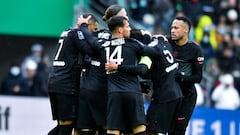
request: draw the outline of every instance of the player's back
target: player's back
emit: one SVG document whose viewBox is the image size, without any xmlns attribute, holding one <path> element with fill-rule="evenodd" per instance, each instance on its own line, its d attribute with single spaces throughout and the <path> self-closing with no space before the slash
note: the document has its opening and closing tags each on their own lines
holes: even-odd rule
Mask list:
<svg viewBox="0 0 240 135">
<path fill-rule="evenodd" d="M 153 98 L 157 100 L 156 102 L 168 101 L 182 97 L 181 89 L 180 88 L 178 84 L 175 80 L 175 74 L 178 67 L 178 65 L 175 60 L 175 59 L 172 54 L 172 49 L 171 45 L 167 42 L 163 43 L 165 44 L 160 44 L 161 41 L 156 40 L 151 43 L 153 43 L 157 44 L 155 48 L 158 51 L 159 57 L 156 57 L 152 58 L 152 63 L 150 71 L 151 72 L 151 76 L 153 83 L 153 87 L 154 91 Z"/>
<path fill-rule="evenodd" d="M 82 58 L 83 52 L 87 51 L 85 50 L 84 46 L 88 45 L 82 33 L 79 29 L 70 29 L 65 31 L 61 34 L 61 35 L 59 39 L 58 46 L 54 59 L 53 63 L 53 67 L 51 72 L 49 76 L 48 89 L 51 92 L 68 93 L 72 93 L 76 92 L 79 88 L 80 76 L 81 69 L 83 65 L 82 60 Z"/>
<path fill-rule="evenodd" d="M 86 69 L 82 74 L 81 79 L 81 89 L 84 90 L 99 91 L 106 92 L 107 90 L 107 79 L 105 67 L 105 62 L 101 57 L 99 50 L 95 50 L 95 54 L 90 56 L 88 55 L 85 56 L 85 60 L 89 65 Z M 108 40 L 111 38 L 111 34 L 109 30 L 105 29 L 101 29 L 101 30 L 94 32 L 93 35 L 98 38 L 99 43 L 100 42 L 104 40 Z"/>
<path fill-rule="evenodd" d="M 137 40 L 120 38 L 116 38 L 109 41 L 106 41 L 102 46 L 104 47 L 104 51 L 103 56 L 107 62 L 109 60 L 116 62 L 119 66 L 124 65 L 137 65 L 143 50 L 143 46 L 136 41 Z M 141 92 L 137 76 L 138 75 L 124 72 L 117 70 L 119 71 L 115 71 L 108 73 L 108 91 L 109 93 L 116 92 L 130 92 L 141 93 Z"/>
</svg>

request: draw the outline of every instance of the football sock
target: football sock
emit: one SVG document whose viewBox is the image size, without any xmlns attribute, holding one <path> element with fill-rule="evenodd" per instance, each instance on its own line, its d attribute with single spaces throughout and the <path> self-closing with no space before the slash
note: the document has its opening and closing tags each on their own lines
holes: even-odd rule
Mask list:
<svg viewBox="0 0 240 135">
<path fill-rule="evenodd" d="M 48 132 L 48 135 L 58 135 L 59 129 L 58 124 L 57 126 L 52 129 L 52 130 Z"/>
<path fill-rule="evenodd" d="M 107 135 L 107 130 L 105 129 L 99 128 L 98 131 L 98 135 Z"/>
<path fill-rule="evenodd" d="M 72 131 L 73 129 L 72 125 L 60 125 L 59 128 L 59 135 L 72 135 Z"/>
<path fill-rule="evenodd" d="M 96 132 L 94 131 L 82 131 L 81 130 L 80 135 L 95 135 Z"/>
<path fill-rule="evenodd" d="M 133 135 L 146 135 L 146 134 L 145 130 L 144 132 L 136 133 Z"/>
</svg>

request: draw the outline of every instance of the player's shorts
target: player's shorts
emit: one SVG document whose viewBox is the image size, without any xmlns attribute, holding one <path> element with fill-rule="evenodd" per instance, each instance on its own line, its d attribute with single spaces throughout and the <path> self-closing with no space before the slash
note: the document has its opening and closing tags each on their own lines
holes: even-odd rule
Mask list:
<svg viewBox="0 0 240 135">
<path fill-rule="evenodd" d="M 49 93 L 50 102 L 51 104 L 52 114 L 53 120 L 74 120 L 76 119 L 77 109 L 77 98 L 78 96 L 74 94 L 65 94 L 53 93 Z"/>
<path fill-rule="evenodd" d="M 147 129 L 152 132 L 163 133 L 165 133 L 172 130 L 176 122 L 175 119 L 177 118 L 177 114 L 180 108 L 182 98 L 180 98 L 172 101 L 161 103 L 151 102 L 149 108 L 147 112 L 147 122 L 148 124 Z"/>
<path fill-rule="evenodd" d="M 90 91 L 85 89 L 81 89 L 78 100 L 78 108 L 79 108 L 77 116 L 77 121 L 76 123 L 78 128 L 83 129 L 95 129 L 100 126 L 106 126 L 107 105 L 107 93 L 101 92 L 103 91 L 98 92 L 94 91 Z"/>
<path fill-rule="evenodd" d="M 135 126 L 140 125 L 146 125 L 146 119 L 144 111 L 144 103 L 143 99 L 142 94 L 130 93 L 110 93 L 108 99 L 108 108 L 107 125 L 107 129 L 114 130 L 129 131 L 129 129 L 133 129 Z"/>
</svg>

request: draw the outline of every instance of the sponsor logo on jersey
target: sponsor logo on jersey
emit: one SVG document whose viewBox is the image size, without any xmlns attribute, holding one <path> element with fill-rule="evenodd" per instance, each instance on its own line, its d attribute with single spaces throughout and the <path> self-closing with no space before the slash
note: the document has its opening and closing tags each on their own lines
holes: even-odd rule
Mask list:
<svg viewBox="0 0 240 135">
<path fill-rule="evenodd" d="M 78 35 L 78 38 L 81 40 L 85 39 L 84 35 L 83 35 L 82 31 L 77 31 Z"/>
<path fill-rule="evenodd" d="M 199 64 L 203 64 L 204 61 L 204 57 L 197 57 L 197 60 Z"/>
<path fill-rule="evenodd" d="M 178 51 L 173 51 L 173 55 L 174 57 L 178 57 L 179 53 Z"/>
<path fill-rule="evenodd" d="M 173 71 L 173 70 L 178 68 L 179 64 L 177 63 L 175 63 L 173 64 L 165 69 L 165 70 L 167 73 Z"/>
</svg>

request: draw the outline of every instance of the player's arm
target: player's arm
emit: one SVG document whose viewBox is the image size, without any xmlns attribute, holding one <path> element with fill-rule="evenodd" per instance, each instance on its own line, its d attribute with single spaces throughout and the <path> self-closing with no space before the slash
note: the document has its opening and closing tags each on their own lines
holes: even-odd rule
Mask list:
<svg viewBox="0 0 240 135">
<path fill-rule="evenodd" d="M 200 53 L 202 51 L 199 51 L 199 53 L 196 58 L 195 62 L 193 63 L 192 64 L 192 75 L 188 76 L 179 74 L 176 74 L 176 77 L 175 77 L 178 82 L 183 82 L 190 83 L 194 84 L 192 83 L 200 83 L 202 79 L 202 75 L 203 69 L 204 58 L 202 54 L 203 53 Z"/>
<path fill-rule="evenodd" d="M 184 82 L 193 84 L 194 83 L 200 83 L 202 79 L 202 65 L 200 65 L 197 63 L 193 63 L 192 70 L 192 75 L 188 76 L 180 74 L 176 74 L 176 80 L 179 82 L 183 82 L 184 84 Z"/>
<path fill-rule="evenodd" d="M 91 56 L 94 56 L 96 53 L 95 52 L 89 44 L 83 43 L 83 41 L 85 38 L 80 30 L 75 30 L 77 31 L 73 31 L 69 32 L 69 37 L 71 38 L 72 42 L 74 42 L 77 46 L 78 49 L 82 52 L 87 54 Z"/>
<path fill-rule="evenodd" d="M 87 24 L 85 23 L 83 23 L 80 28 L 80 29 L 83 33 L 86 38 L 86 39 L 92 48 L 98 51 L 102 48 L 101 47 L 102 43 L 100 42 L 98 42 L 98 38 L 93 35 L 92 34 L 89 30 L 88 31 Z"/>
<path fill-rule="evenodd" d="M 103 42 L 98 42 L 98 38 L 92 34 L 89 30 L 87 26 L 87 23 L 90 21 L 88 21 L 90 18 L 90 16 L 86 18 L 83 18 L 83 16 L 80 16 L 80 18 L 78 18 L 78 26 L 83 33 L 86 38 L 86 39 L 93 49 L 98 50 L 96 51 L 100 51 L 102 43 L 104 42 L 102 41 Z"/>
<path fill-rule="evenodd" d="M 132 29 L 130 33 L 130 37 L 136 39 L 141 42 L 145 44 L 147 44 L 151 42 L 152 41 L 152 37 L 150 32 L 139 29 Z"/>
<path fill-rule="evenodd" d="M 164 46 L 168 46 L 170 45 L 166 40 L 165 42 L 164 38 L 158 38 L 154 40 L 146 46 L 143 47 L 143 54 L 148 56 L 152 58 L 158 58 L 163 56 L 162 51 L 163 53 Z"/>
<path fill-rule="evenodd" d="M 115 70 L 119 71 L 135 75 L 145 75 L 147 72 L 148 68 L 146 64 L 130 65 L 118 65 L 114 62 L 112 61 L 108 61 L 110 62 L 105 63 L 105 69 L 108 71 L 117 71 Z"/>
</svg>

